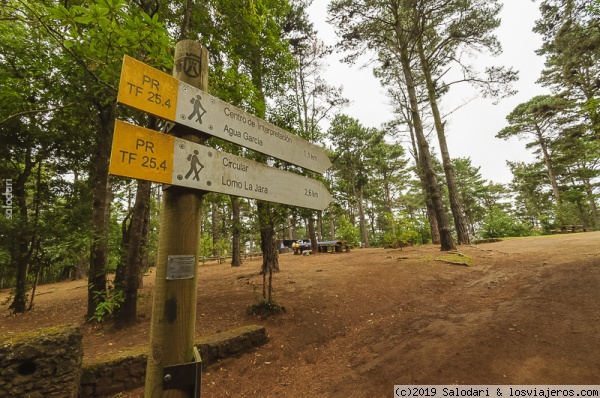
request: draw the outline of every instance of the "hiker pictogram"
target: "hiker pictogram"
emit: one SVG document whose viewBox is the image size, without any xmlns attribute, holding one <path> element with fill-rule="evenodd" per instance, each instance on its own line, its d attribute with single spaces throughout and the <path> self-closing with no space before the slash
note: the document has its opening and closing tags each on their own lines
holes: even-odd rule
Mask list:
<svg viewBox="0 0 600 398">
<path fill-rule="evenodd" d="M 187 158 L 188 161 L 190 161 L 190 168 L 185 177 L 187 179 L 194 173 L 193 181 L 194 180 L 200 181 L 200 177 L 199 175 L 200 171 L 204 168 L 204 166 L 199 160 L 198 156 L 199 152 L 198 150 L 194 150 L 194 154 L 189 154 Z"/>
<path fill-rule="evenodd" d="M 195 120 L 201 124 L 202 124 L 202 116 L 207 112 L 203 107 L 201 103 L 201 99 L 202 99 L 200 95 L 197 95 L 196 98 L 192 98 L 190 102 L 194 105 L 194 109 L 192 113 L 188 116 L 188 120 L 192 119 L 195 114 L 197 118 L 197 120 Z"/>
</svg>

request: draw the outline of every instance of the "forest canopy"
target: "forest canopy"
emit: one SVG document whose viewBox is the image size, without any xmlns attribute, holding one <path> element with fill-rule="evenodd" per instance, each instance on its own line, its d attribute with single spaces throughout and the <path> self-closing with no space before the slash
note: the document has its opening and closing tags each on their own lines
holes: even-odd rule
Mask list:
<svg viewBox="0 0 600 398">
<path fill-rule="evenodd" d="M 127 275 L 139 275 L 155 264 L 163 185 L 108 175 L 108 166 L 115 119 L 166 132 L 166 122 L 115 102 L 124 54 L 171 74 L 175 43 L 184 38 L 199 41 L 209 53 L 209 93 L 322 147 L 334 165 L 323 176 L 211 137 L 209 146 L 324 182 L 335 200 L 322 212 L 212 193 L 203 196 L 199 258 L 227 258 L 233 267 L 242 265 L 241 253 L 280 250 L 283 240 L 344 240 L 353 247 L 395 247 L 434 243 L 445 251 L 486 238 L 548 234 L 566 225 L 589 230 L 599 228 L 598 202 L 600 181 L 600 3 L 595 0 L 538 0 L 541 15 L 533 31 L 543 39 L 537 53 L 546 63 L 538 82 L 550 91 L 516 106 L 506 117 L 506 126 L 496 134 L 498 139 L 517 139 L 536 156 L 532 162 L 508 162 L 513 181 L 505 185 L 486 180 L 469 157 L 452 157 L 446 142 L 453 139 L 440 108 L 447 92 L 470 84 L 483 95 L 498 100 L 519 91 L 518 72 L 509 65 L 489 64 L 480 72 L 461 60 L 463 53 L 498 55 L 502 49 L 494 30 L 500 25 L 501 2 L 494 0 L 332 0 L 328 7 L 328 19 L 339 37 L 335 47 L 325 45 L 308 17 L 309 0 L 209 0 L 205 2 L 104 0 L 63 1 L 43 0 L 5 0 L 0 9 L 0 185 L 0 287 L 15 290 L 8 303 L 16 314 L 32 307 L 35 285 L 73 278 L 88 278 L 88 320 L 118 316 L 126 289 L 140 288 Z M 393 108 L 388 124 L 372 128 L 348 114 L 343 90 L 324 79 L 325 57 L 336 51 L 351 65 L 364 53 L 373 54 L 369 65 L 385 89 Z M 460 70 L 461 81 L 447 81 L 447 69 Z M 270 270 L 277 270 L 277 258 L 265 259 Z"/>
</svg>

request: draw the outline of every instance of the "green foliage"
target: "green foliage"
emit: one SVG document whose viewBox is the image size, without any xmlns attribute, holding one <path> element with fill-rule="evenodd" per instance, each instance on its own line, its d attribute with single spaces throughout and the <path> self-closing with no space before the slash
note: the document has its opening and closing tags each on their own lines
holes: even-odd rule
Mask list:
<svg viewBox="0 0 600 398">
<path fill-rule="evenodd" d="M 359 228 L 353 226 L 345 216 L 339 218 L 337 227 L 336 232 L 336 238 L 341 240 L 345 240 L 349 246 L 357 247 L 360 241 L 360 233 Z"/>
<path fill-rule="evenodd" d="M 136 7 L 131 7 L 123 0 L 98 0 L 82 5 L 74 5 L 68 8 L 60 5 L 48 10 L 50 16 L 62 26 L 56 28 L 55 35 L 62 38 L 63 48 L 75 58 L 80 65 L 97 78 L 97 83 L 106 84 L 113 88 L 113 95 L 117 95 L 114 85 L 119 79 L 122 56 L 128 54 L 154 66 L 170 69 L 173 63 L 172 56 L 167 50 L 173 46 L 170 36 L 163 23 L 158 20 L 158 13 L 151 16 Z"/>
<path fill-rule="evenodd" d="M 531 227 L 525 223 L 510 214 L 503 209 L 497 206 L 493 206 L 489 211 L 483 221 L 480 232 L 483 238 L 517 237 L 524 236 L 528 236 L 533 233 Z"/>
<path fill-rule="evenodd" d="M 390 225 L 390 228 L 384 232 L 383 240 L 386 247 L 392 247 L 396 248 L 405 246 L 409 243 L 415 243 L 418 237 L 419 239 L 418 225 L 415 225 L 414 220 L 410 218 L 405 214 L 398 214 L 394 215 L 390 213 L 385 213 L 381 216 L 386 220 L 386 224 Z"/>
<path fill-rule="evenodd" d="M 123 290 L 114 289 L 110 286 L 106 291 L 95 291 L 95 299 L 97 304 L 93 315 L 88 321 L 96 321 L 101 323 L 111 318 L 118 309 L 125 299 Z"/>
<path fill-rule="evenodd" d="M 204 258 L 207 257 L 211 257 L 214 250 L 212 235 L 206 232 L 201 236 L 200 245 L 200 255 L 203 259 L 203 265 L 205 261 Z"/>
<path fill-rule="evenodd" d="M 122 225 L 125 212 L 119 204 L 116 201 L 110 214 L 110 218 L 108 242 L 108 256 L 106 268 L 108 273 L 115 272 L 117 266 L 121 260 L 126 255 L 125 250 L 122 246 L 123 230 L 124 225 Z"/>
<path fill-rule="evenodd" d="M 213 248 L 216 248 L 218 253 L 220 253 L 220 256 L 224 257 L 225 256 L 231 251 L 231 245 L 229 239 L 225 238 L 226 237 L 221 237 L 216 243 Z"/>
</svg>

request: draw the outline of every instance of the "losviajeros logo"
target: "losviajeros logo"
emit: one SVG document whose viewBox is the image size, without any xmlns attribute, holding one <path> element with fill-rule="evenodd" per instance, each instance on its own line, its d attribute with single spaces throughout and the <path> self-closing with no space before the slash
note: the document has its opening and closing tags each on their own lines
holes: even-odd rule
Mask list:
<svg viewBox="0 0 600 398">
<path fill-rule="evenodd" d="M 12 183 L 12 179 L 4 179 L 4 192 L 1 193 L 4 199 L 2 207 L 5 211 L 6 219 L 12 219 L 13 204 Z"/>
</svg>

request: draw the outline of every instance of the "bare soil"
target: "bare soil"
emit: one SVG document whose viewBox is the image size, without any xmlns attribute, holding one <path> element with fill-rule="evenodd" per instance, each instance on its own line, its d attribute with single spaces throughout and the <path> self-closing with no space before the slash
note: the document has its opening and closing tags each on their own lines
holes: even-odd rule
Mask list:
<svg viewBox="0 0 600 398">
<path fill-rule="evenodd" d="M 247 314 L 246 308 L 255 302 L 261 291 L 260 259 L 247 260 L 239 269 L 225 264 L 208 264 L 199 268 L 197 336 L 207 335 L 249 324 L 263 324 L 270 335 L 269 343 L 237 358 L 229 358 L 205 368 L 202 381 L 202 397 L 391 397 L 396 384 L 600 384 L 600 232 L 516 239 L 458 248 L 466 257 L 455 256 L 459 261 L 472 259 L 472 265 L 464 266 L 436 261 L 447 254 L 430 245 L 395 250 L 375 249 L 356 249 L 349 253 L 304 256 L 280 255 L 281 271 L 274 276 L 275 299 L 287 312 L 264 320 Z M 19 316 L 11 316 L 6 306 L 0 307 L 0 334 L 17 333 L 42 327 L 82 323 L 86 304 L 86 281 L 73 281 L 38 287 L 33 311 Z M 138 325 L 124 330 L 116 330 L 106 325 L 84 325 L 85 362 L 134 347 L 147 345 L 154 277 L 152 273 L 145 277 Z M 119 395 L 123 397 L 143 396 L 142 388 Z M 9 292 L 0 292 L 0 301 L 4 300 Z"/>
</svg>

